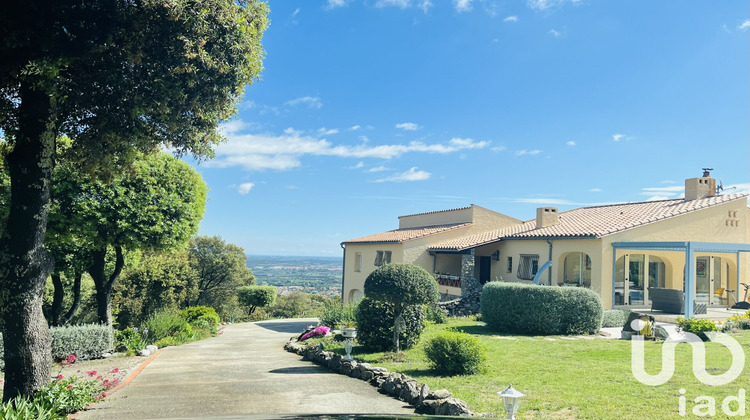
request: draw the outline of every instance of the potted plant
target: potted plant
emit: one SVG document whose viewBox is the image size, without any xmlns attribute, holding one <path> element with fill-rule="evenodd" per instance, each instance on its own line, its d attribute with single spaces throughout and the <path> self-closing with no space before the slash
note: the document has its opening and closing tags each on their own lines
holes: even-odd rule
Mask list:
<svg viewBox="0 0 750 420">
<path fill-rule="evenodd" d="M 354 322 L 352 321 L 346 321 L 341 323 L 341 332 L 343 336 L 343 337 L 351 339 L 356 337 L 356 326 Z"/>
</svg>

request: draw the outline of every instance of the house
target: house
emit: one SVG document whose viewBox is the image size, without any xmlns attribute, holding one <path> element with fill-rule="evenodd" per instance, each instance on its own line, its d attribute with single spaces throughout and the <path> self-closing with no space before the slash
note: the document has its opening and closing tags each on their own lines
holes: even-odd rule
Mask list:
<svg viewBox="0 0 750 420">
<path fill-rule="evenodd" d="M 365 277 L 379 265 L 391 262 L 418 264 L 436 276 L 441 294 L 446 298 L 465 295 L 472 282 L 480 284 L 490 281 L 532 282 L 545 285 L 588 287 L 600 295 L 606 309 L 622 306 L 649 306 L 649 287 L 694 291 L 685 294 L 686 308 L 693 308 L 693 300 L 710 305 L 725 305 L 733 303 L 727 293 L 716 294 L 717 289 L 730 289 L 741 301 L 745 291 L 739 283 L 750 283 L 750 216 L 746 194 L 717 194 L 716 183 L 707 170 L 702 176 L 685 180 L 685 198 L 585 207 L 562 212 L 553 207 L 538 208 L 534 220 L 520 221 L 478 206 L 399 217 L 399 229 L 342 242 L 344 258 L 343 298 L 345 302 L 361 298 Z"/>
</svg>

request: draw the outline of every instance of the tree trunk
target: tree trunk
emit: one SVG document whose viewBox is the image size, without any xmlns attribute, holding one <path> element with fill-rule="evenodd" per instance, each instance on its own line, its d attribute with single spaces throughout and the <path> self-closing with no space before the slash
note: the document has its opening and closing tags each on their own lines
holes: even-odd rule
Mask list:
<svg viewBox="0 0 750 420">
<path fill-rule="evenodd" d="M 97 311 L 99 323 L 103 325 L 112 325 L 111 304 L 112 291 L 114 283 L 118 278 L 124 266 L 124 254 L 121 246 L 115 246 L 116 256 L 115 267 L 112 273 L 108 277 L 105 272 L 106 264 L 106 255 L 107 251 L 106 247 L 102 249 L 94 251 L 92 264 L 89 269 L 89 273 L 95 282 L 96 290 Z"/>
<path fill-rule="evenodd" d="M 5 368 L 3 401 L 7 401 L 19 395 L 29 397 L 40 387 L 47 384 L 50 378 L 51 356 L 51 341 L 48 326 L 42 311 L 42 298 L 46 280 L 53 268 L 53 259 L 44 246 L 44 242 L 50 202 L 50 181 L 54 163 L 55 133 L 53 106 L 50 96 L 45 92 L 35 90 L 34 82 L 24 83 L 19 87 L 20 97 L 18 126 L 13 149 L 6 159 L 11 180 L 11 194 L 8 219 L 0 242 L 0 306 L 4 323 L 3 339 Z"/>
<path fill-rule="evenodd" d="M 73 288 L 74 296 L 72 305 L 68 312 L 62 317 L 60 325 L 66 325 L 73 317 L 77 311 L 80 306 L 81 300 L 81 289 L 82 273 L 76 269 L 74 272 L 74 284 Z"/>
<path fill-rule="evenodd" d="M 52 273 L 51 277 L 54 289 L 53 296 L 53 300 L 50 317 L 51 317 L 51 324 L 55 326 L 60 326 L 62 317 L 64 296 L 64 287 L 59 270 Z"/>
</svg>

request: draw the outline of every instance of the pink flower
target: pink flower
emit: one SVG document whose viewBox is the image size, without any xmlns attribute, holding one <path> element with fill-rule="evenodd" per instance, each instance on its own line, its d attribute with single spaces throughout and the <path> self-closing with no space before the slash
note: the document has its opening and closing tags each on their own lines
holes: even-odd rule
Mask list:
<svg viewBox="0 0 750 420">
<path fill-rule="evenodd" d="M 58 380 L 59 380 L 63 379 L 63 375 L 62 374 L 58 374 L 56 378 Z"/>
<path fill-rule="evenodd" d="M 102 375 L 98 375 L 96 378 L 96 380 L 98 380 L 102 379 Z"/>
<path fill-rule="evenodd" d="M 90 371 L 86 371 L 86 373 L 91 377 L 95 377 L 93 376 L 97 375 L 97 371 L 96 370 L 92 370 Z"/>
<path fill-rule="evenodd" d="M 76 359 L 76 356 L 74 354 L 70 354 L 66 359 L 67 364 L 70 364 L 75 363 Z"/>
<path fill-rule="evenodd" d="M 119 368 L 115 368 L 111 370 L 110 373 L 119 373 Z"/>
<path fill-rule="evenodd" d="M 71 384 L 67 386 L 67 389 L 72 390 L 74 386 Z"/>
<path fill-rule="evenodd" d="M 105 398 L 107 397 L 107 393 L 106 392 L 102 392 L 101 395 L 101 397 Z"/>
</svg>

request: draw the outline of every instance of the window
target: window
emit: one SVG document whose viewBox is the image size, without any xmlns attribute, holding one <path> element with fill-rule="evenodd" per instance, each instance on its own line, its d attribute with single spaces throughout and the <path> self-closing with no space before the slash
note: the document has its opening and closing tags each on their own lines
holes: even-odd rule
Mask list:
<svg viewBox="0 0 750 420">
<path fill-rule="evenodd" d="M 513 261 L 512 257 L 507 257 L 507 271 L 508 273 L 512 273 Z"/>
<path fill-rule="evenodd" d="M 390 263 L 391 261 L 391 251 L 377 251 L 376 258 L 374 264 L 375 266 L 379 266 Z"/>
<path fill-rule="evenodd" d="M 521 254 L 517 272 L 517 276 L 519 279 L 532 280 L 537 272 L 538 270 L 538 264 L 539 254 Z"/>
<path fill-rule="evenodd" d="M 358 252 L 359 253 L 355 253 L 355 269 L 354 267 L 355 272 L 361 272 L 362 268 L 362 254 Z"/>
</svg>

